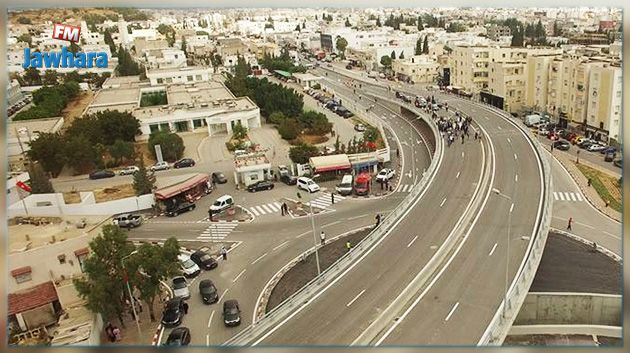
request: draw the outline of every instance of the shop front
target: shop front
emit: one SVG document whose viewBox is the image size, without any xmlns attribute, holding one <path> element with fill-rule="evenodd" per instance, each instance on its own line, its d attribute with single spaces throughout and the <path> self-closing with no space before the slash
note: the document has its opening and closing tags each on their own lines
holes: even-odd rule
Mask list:
<svg viewBox="0 0 630 353">
<path fill-rule="evenodd" d="M 188 176 L 177 177 L 166 182 L 165 185 L 158 189 L 154 193 L 156 202 L 161 209 L 168 209 L 177 205 L 183 202 L 194 202 L 210 192 L 212 187 L 207 174 L 193 174 Z"/>
</svg>

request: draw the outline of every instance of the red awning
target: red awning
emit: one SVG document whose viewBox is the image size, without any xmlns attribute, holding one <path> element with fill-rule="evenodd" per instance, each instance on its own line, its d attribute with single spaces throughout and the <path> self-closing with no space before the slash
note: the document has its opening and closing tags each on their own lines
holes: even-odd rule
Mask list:
<svg viewBox="0 0 630 353">
<path fill-rule="evenodd" d="M 209 179 L 208 175 L 199 174 L 185 181 L 178 184 L 161 189 L 155 191 L 155 195 L 156 199 L 161 200 L 168 199 L 179 194 L 187 191 L 203 183 L 207 183 Z"/>
<path fill-rule="evenodd" d="M 317 173 L 330 171 L 345 170 L 351 168 L 351 164 L 346 154 L 336 154 L 338 155 L 317 156 L 311 157 L 309 161 L 310 165 L 314 168 Z"/>
</svg>

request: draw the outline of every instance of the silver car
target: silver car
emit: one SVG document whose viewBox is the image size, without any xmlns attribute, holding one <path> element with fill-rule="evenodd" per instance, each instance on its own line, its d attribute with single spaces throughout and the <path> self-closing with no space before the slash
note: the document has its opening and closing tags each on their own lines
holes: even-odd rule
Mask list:
<svg viewBox="0 0 630 353">
<path fill-rule="evenodd" d="M 182 276 L 178 276 L 172 279 L 172 286 L 174 297 L 179 298 L 187 299 L 190 298 L 190 292 L 186 278 Z"/>
</svg>

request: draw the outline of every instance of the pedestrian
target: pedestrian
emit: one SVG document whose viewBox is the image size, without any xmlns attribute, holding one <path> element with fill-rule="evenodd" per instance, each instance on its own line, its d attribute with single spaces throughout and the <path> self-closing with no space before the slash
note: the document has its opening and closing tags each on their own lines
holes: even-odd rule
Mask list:
<svg viewBox="0 0 630 353">
<path fill-rule="evenodd" d="M 605 207 L 607 208 L 609 205 L 609 200 L 605 200 Z"/>
<path fill-rule="evenodd" d="M 589 186 L 590 188 L 591 184 L 591 178 L 588 178 L 587 181 L 587 186 Z"/>
<path fill-rule="evenodd" d="M 478 131 L 475 131 L 474 139 L 477 140 L 479 136 L 478 135 Z"/>
<path fill-rule="evenodd" d="M 115 339 L 115 341 L 120 341 L 122 337 L 121 336 L 121 331 L 117 326 L 113 326 L 112 331 L 112 333 Z"/>
<path fill-rule="evenodd" d="M 188 314 L 188 312 L 189 306 L 187 302 L 184 302 L 183 304 L 183 308 L 184 314 Z"/>
<path fill-rule="evenodd" d="M 385 181 L 385 190 L 389 190 L 389 179 L 388 179 L 386 180 Z"/>
<path fill-rule="evenodd" d="M 568 220 L 567 230 L 572 230 L 572 223 L 573 221 L 571 216 Z"/>
<path fill-rule="evenodd" d="M 334 204 L 335 202 L 335 198 L 334 193 L 331 192 L 331 204 Z"/>
<path fill-rule="evenodd" d="M 321 231 L 320 236 L 321 245 L 325 245 L 326 237 L 324 231 Z"/>
<path fill-rule="evenodd" d="M 138 298 L 134 297 L 134 302 L 138 309 L 138 312 L 141 313 L 143 312 L 143 308 L 141 302 Z"/>
<path fill-rule="evenodd" d="M 465 137 L 463 132 L 461 136 L 462 144 L 464 144 L 464 139 Z"/>
<path fill-rule="evenodd" d="M 222 258 L 225 261 L 227 261 L 227 251 L 225 247 L 226 246 L 222 246 L 221 250 L 220 251 Z"/>
<path fill-rule="evenodd" d="M 213 220 L 213 211 L 214 210 L 210 209 L 208 210 L 209 220 L 211 223 Z"/>
<path fill-rule="evenodd" d="M 398 149 L 396 150 L 397 156 L 397 158 L 400 158 L 400 150 Z"/>
<path fill-rule="evenodd" d="M 352 246 L 350 242 L 351 241 L 347 241 L 346 243 L 346 247 L 347 251 L 350 251 Z"/>
<path fill-rule="evenodd" d="M 109 321 L 105 328 L 105 331 L 110 342 L 114 342 L 116 339 L 115 334 L 114 336 L 113 330 L 114 326 L 110 323 Z"/>
<path fill-rule="evenodd" d="M 381 216 L 380 214 L 376 214 L 375 218 L 376 220 L 376 226 L 380 225 L 381 220 Z"/>
</svg>

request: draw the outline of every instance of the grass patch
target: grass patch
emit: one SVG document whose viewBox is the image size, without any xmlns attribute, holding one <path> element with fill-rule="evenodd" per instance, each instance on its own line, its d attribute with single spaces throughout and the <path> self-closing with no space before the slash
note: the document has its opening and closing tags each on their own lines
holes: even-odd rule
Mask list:
<svg viewBox="0 0 630 353">
<path fill-rule="evenodd" d="M 591 179 L 591 185 L 597 192 L 601 198 L 609 203 L 609 207 L 619 212 L 622 212 L 621 195 L 621 189 L 617 178 L 612 177 L 595 169 L 582 164 L 575 164 L 584 176 Z"/>
</svg>

